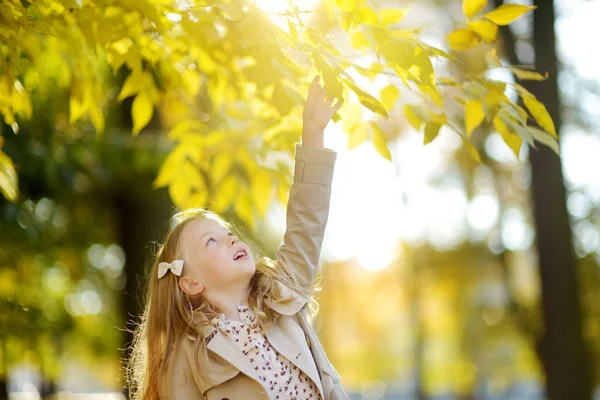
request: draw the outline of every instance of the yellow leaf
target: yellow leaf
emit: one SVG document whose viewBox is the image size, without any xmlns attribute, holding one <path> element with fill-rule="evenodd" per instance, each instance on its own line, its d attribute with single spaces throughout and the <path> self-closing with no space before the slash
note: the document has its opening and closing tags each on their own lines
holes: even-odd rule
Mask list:
<svg viewBox="0 0 600 400">
<path fill-rule="evenodd" d="M 402 19 L 408 10 L 409 9 L 403 8 L 392 8 L 388 9 L 382 9 L 377 11 L 377 15 L 382 25 L 389 25 L 397 23 Z"/>
<path fill-rule="evenodd" d="M 294 42 L 299 42 L 299 36 L 296 28 L 294 24 L 289 18 L 288 21 L 288 28 L 290 32 L 290 36 L 291 36 Z"/>
<path fill-rule="evenodd" d="M 463 12 L 466 18 L 470 19 L 484 9 L 487 3 L 487 0 L 463 0 L 462 4 Z"/>
<path fill-rule="evenodd" d="M 385 133 L 381 129 L 375 122 L 371 121 L 370 124 L 373 130 L 373 135 L 372 139 L 373 145 L 377 152 L 383 157 L 389 161 L 393 160 L 391 154 L 387 145 L 387 141 Z"/>
<path fill-rule="evenodd" d="M 254 203 L 260 217 L 264 218 L 271 202 L 271 187 L 272 183 L 268 171 L 262 169 L 258 169 L 251 178 L 251 197 Z"/>
<path fill-rule="evenodd" d="M 390 38 L 387 46 L 382 47 L 382 53 L 388 62 L 395 65 L 396 69 L 407 70 L 415 63 L 416 59 L 415 53 L 416 49 L 416 44 L 412 41 L 405 38 Z"/>
<path fill-rule="evenodd" d="M 502 65 L 501 61 L 500 60 L 497 55 L 497 51 L 495 48 L 491 48 L 486 54 L 485 58 L 488 65 L 495 67 L 501 67 Z"/>
<path fill-rule="evenodd" d="M 391 110 L 394 106 L 399 98 L 400 93 L 397 87 L 393 85 L 389 85 L 382 89 L 380 96 L 381 96 L 381 101 L 384 106 L 387 110 Z"/>
<path fill-rule="evenodd" d="M 420 113 L 416 111 L 414 107 L 408 104 L 406 104 L 404 108 L 404 113 L 409 124 L 418 132 L 420 132 L 421 128 L 421 126 L 426 122 L 420 117 Z"/>
<path fill-rule="evenodd" d="M 16 172 L 12 160 L 4 152 L 0 151 L 0 191 L 2 194 L 8 201 L 13 202 L 17 200 L 18 194 L 18 180 Z"/>
<path fill-rule="evenodd" d="M 483 121 L 485 117 L 483 106 L 481 102 L 477 100 L 471 100 L 467 102 L 465 108 L 465 116 L 466 132 L 468 137 L 470 137 L 472 133 Z"/>
<path fill-rule="evenodd" d="M 354 14 L 357 21 L 361 23 L 378 24 L 378 20 L 377 15 L 374 10 L 367 5 L 363 5 L 360 9 L 355 10 Z"/>
<path fill-rule="evenodd" d="M 221 182 L 226 175 L 229 171 L 231 167 L 233 162 L 233 158 L 231 154 L 227 153 L 218 153 L 215 157 L 212 163 L 211 162 L 210 173 L 211 179 L 215 182 Z"/>
<path fill-rule="evenodd" d="M 102 134 L 104 131 L 105 127 L 105 123 L 103 111 L 101 107 L 97 105 L 90 107 L 89 112 L 90 117 L 91 121 L 95 128 L 98 134 Z"/>
<path fill-rule="evenodd" d="M 494 125 L 497 131 L 498 131 L 505 142 L 513 151 L 518 160 L 519 158 L 519 154 L 523 139 L 516 134 L 510 131 L 503 120 L 503 118 L 498 114 L 494 119 Z"/>
<path fill-rule="evenodd" d="M 548 132 L 553 136 L 558 139 L 554 123 L 549 113 L 544 105 L 540 102 L 532 95 L 521 96 L 525 105 L 531 114 L 542 129 Z"/>
<path fill-rule="evenodd" d="M 560 152 L 559 143 L 557 139 L 548 133 L 536 127 L 531 126 L 527 126 L 531 134 L 535 140 L 541 143 L 547 145 L 551 149 L 558 155 L 560 156 Z"/>
<path fill-rule="evenodd" d="M 350 31 L 350 29 L 354 26 L 355 20 L 354 16 L 354 12 L 340 12 L 340 16 L 339 20 L 342 27 L 346 32 Z M 291 25 L 291 23 L 288 19 L 288 23 L 290 23 Z"/>
<path fill-rule="evenodd" d="M 221 213 L 225 212 L 235 199 L 239 185 L 238 181 L 234 175 L 228 175 L 218 186 L 218 188 L 215 192 L 215 198 L 213 204 L 213 208 L 217 213 Z"/>
<path fill-rule="evenodd" d="M 438 121 L 431 120 L 426 123 L 424 129 L 424 145 L 428 144 L 429 143 L 436 138 L 438 134 L 441 127 L 441 125 Z"/>
<path fill-rule="evenodd" d="M 361 108 L 359 104 L 354 102 L 349 105 L 348 110 L 344 113 L 343 126 L 343 130 L 349 133 L 355 129 L 357 125 L 361 124 L 362 116 L 362 112 Z"/>
<path fill-rule="evenodd" d="M 470 142 L 465 140 L 465 145 L 467 149 L 468 152 L 476 162 L 481 163 L 481 158 L 477 149 Z"/>
<path fill-rule="evenodd" d="M 505 4 L 482 16 L 498 25 L 504 26 L 509 24 L 520 17 L 525 13 L 530 10 L 537 8 L 536 6 L 528 6 L 516 4 Z"/>
<path fill-rule="evenodd" d="M 355 31 L 351 33 L 351 39 L 352 47 L 356 49 L 361 49 L 365 48 L 370 47 L 370 45 L 368 41 L 364 35 L 361 31 L 355 30 Z"/>
<path fill-rule="evenodd" d="M 244 223 L 248 226 L 250 230 L 254 230 L 255 224 L 255 220 L 254 215 L 252 211 L 252 201 L 250 195 L 247 190 L 238 190 L 238 194 L 236 198 L 235 206 L 234 206 L 236 213 Z"/>
<path fill-rule="evenodd" d="M 153 113 L 153 105 L 149 97 L 143 92 L 137 95 L 134 100 L 132 105 L 133 129 L 133 134 L 136 135 L 149 123 L 152 117 Z"/>
<path fill-rule="evenodd" d="M 480 37 L 474 32 L 470 29 L 464 28 L 460 28 L 450 33 L 447 37 L 450 46 L 453 50 L 460 51 L 467 50 L 474 47 L 480 43 Z"/>
<path fill-rule="evenodd" d="M 460 136 L 464 143 L 467 150 L 467 151 L 471 156 L 477 163 L 481 163 L 481 158 L 478 151 L 475 147 L 462 132 L 455 130 L 450 124 L 449 127 L 451 129 Z"/>
<path fill-rule="evenodd" d="M 289 193 L 290 187 L 287 183 L 283 177 L 281 177 L 277 189 L 277 198 L 280 203 L 285 207 L 287 207 L 287 205 L 289 198 Z"/>
<path fill-rule="evenodd" d="M 179 175 L 179 170 L 187 161 L 188 153 L 189 149 L 184 145 L 180 144 L 170 152 L 162 164 L 159 171 L 158 176 L 153 182 L 152 187 L 156 189 L 167 186 Z"/>
<path fill-rule="evenodd" d="M 436 86 L 432 85 L 421 84 L 417 84 L 418 88 L 425 94 L 429 96 L 432 100 L 438 107 L 443 108 L 443 100 L 440 93 L 438 88 Z"/>
<path fill-rule="evenodd" d="M 358 4 L 357 0 L 336 0 L 336 3 L 341 11 L 344 12 L 350 12 L 355 10 Z"/>
<path fill-rule="evenodd" d="M 121 101 L 147 88 L 148 84 L 152 82 L 152 78 L 148 72 L 137 71 L 133 71 L 127 78 L 124 83 L 122 88 L 118 96 L 117 95 L 117 100 Z"/>
<path fill-rule="evenodd" d="M 422 84 L 430 86 L 435 86 L 435 75 L 432 63 L 430 58 L 424 50 L 417 46 L 415 53 L 415 63 L 412 67 L 418 67 L 418 74 L 416 71 L 415 73 L 419 78 Z"/>
<path fill-rule="evenodd" d="M 350 80 L 342 78 L 343 82 L 356 94 L 361 104 L 370 110 L 389 119 L 389 116 L 384 106 L 374 97 L 360 88 Z"/>
<path fill-rule="evenodd" d="M 480 36 L 483 41 L 490 44 L 495 42 L 497 38 L 498 26 L 492 22 L 485 20 L 478 20 L 474 21 L 470 21 L 467 26 L 478 35 Z"/>
<path fill-rule="evenodd" d="M 549 76 L 547 70 L 544 75 L 537 72 L 523 69 L 515 67 L 508 67 L 518 79 L 523 80 L 528 80 L 541 81 L 546 80 Z"/>
<path fill-rule="evenodd" d="M 184 162 L 178 169 L 176 174 L 171 182 L 169 186 L 169 194 L 174 204 L 181 209 L 188 209 L 194 207 L 201 207 L 205 205 L 207 200 L 207 194 L 203 177 L 196 165 L 190 162 Z"/>
<path fill-rule="evenodd" d="M 373 47 L 377 47 L 387 43 L 388 41 L 388 33 L 386 29 L 382 26 L 365 23 L 360 25 L 360 26 L 363 33 L 365 37 Z"/>
<path fill-rule="evenodd" d="M 493 85 L 488 82 L 484 85 L 487 90 L 484 96 L 483 100 L 486 105 L 490 108 L 495 106 L 504 102 L 509 102 L 508 98 L 504 92 L 505 88 L 503 82 L 498 85 Z"/>
<path fill-rule="evenodd" d="M 361 144 L 368 139 L 368 129 L 366 124 L 360 124 L 356 125 L 352 131 L 348 131 L 348 150 L 351 150 L 357 147 Z"/>
</svg>

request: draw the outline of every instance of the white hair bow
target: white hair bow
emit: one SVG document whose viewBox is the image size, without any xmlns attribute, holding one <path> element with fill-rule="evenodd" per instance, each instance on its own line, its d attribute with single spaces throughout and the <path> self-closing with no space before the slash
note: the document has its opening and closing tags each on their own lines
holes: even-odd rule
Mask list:
<svg viewBox="0 0 600 400">
<path fill-rule="evenodd" d="M 158 270 L 158 279 L 162 278 L 169 271 L 167 270 L 171 270 L 175 275 L 180 276 L 182 271 L 184 261 L 182 260 L 174 260 L 174 261 L 170 263 L 164 262 L 159 263 Z"/>
</svg>

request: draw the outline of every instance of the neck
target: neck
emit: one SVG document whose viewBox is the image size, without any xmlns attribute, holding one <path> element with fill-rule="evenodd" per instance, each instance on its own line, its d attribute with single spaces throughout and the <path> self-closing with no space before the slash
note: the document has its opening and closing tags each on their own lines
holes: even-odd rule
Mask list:
<svg viewBox="0 0 600 400">
<path fill-rule="evenodd" d="M 247 292 L 222 292 L 218 293 L 205 293 L 205 298 L 216 307 L 217 311 L 223 313 L 229 320 L 241 321 L 238 310 L 238 306 L 248 304 L 248 297 Z"/>
</svg>

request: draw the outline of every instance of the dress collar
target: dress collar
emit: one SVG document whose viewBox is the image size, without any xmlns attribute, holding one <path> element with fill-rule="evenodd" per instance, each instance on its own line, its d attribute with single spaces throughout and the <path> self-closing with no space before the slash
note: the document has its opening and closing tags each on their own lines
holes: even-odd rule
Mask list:
<svg viewBox="0 0 600 400">
<path fill-rule="evenodd" d="M 247 325 L 254 329 L 257 326 L 256 317 L 251 308 L 247 305 L 238 305 L 237 310 L 241 321 L 238 321 L 230 319 L 224 314 L 222 313 L 216 316 L 210 321 L 212 325 L 222 331 L 226 331 L 232 326 Z"/>
</svg>

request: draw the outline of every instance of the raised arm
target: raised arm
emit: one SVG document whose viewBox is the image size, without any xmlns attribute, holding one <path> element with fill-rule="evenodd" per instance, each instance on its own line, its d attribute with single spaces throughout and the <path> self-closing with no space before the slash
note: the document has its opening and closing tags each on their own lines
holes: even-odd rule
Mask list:
<svg viewBox="0 0 600 400">
<path fill-rule="evenodd" d="M 277 250 L 277 260 L 292 276 L 308 294 L 313 284 L 318 265 L 324 233 L 328 220 L 331 190 L 331 185 L 337 153 L 331 150 L 308 147 L 300 144 L 296 144 L 294 179 L 290 192 L 286 214 L 286 229 L 282 245 Z"/>
</svg>

